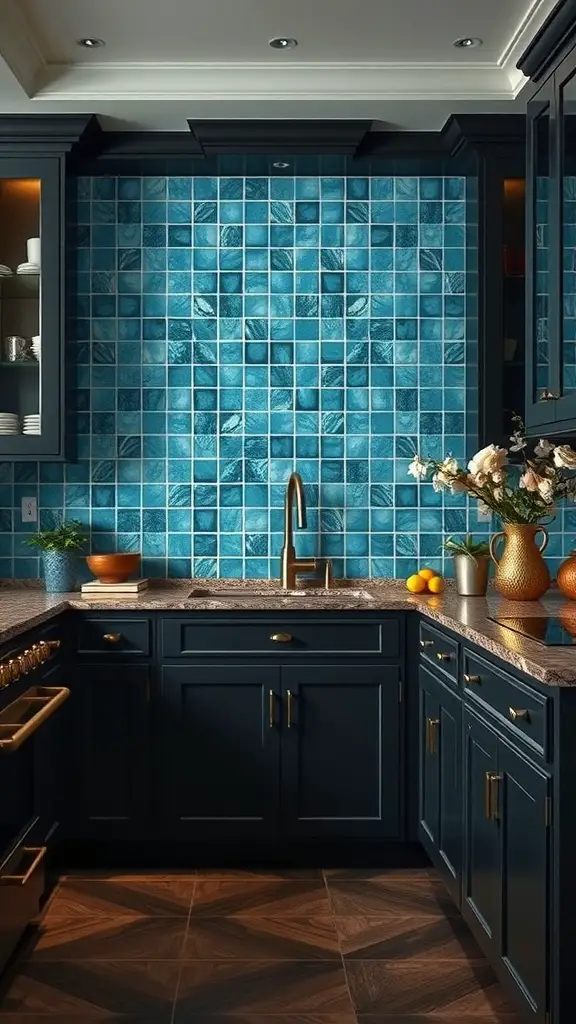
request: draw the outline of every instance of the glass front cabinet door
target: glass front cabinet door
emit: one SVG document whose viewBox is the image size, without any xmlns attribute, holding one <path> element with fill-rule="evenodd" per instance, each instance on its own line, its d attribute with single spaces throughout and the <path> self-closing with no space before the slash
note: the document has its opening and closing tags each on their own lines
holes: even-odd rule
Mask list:
<svg viewBox="0 0 576 1024">
<path fill-rule="evenodd" d="M 63 457 L 63 355 L 64 321 L 63 171 L 60 159 L 35 157 L 0 159 L 0 461 L 8 459 L 54 459 Z"/>
</svg>

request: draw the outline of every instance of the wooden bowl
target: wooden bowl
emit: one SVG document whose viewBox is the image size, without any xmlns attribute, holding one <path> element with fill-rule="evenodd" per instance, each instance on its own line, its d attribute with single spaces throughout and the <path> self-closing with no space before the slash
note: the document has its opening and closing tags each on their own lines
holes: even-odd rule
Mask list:
<svg viewBox="0 0 576 1024">
<path fill-rule="evenodd" d="M 140 553 L 116 553 L 114 554 L 94 554 L 86 556 L 86 561 L 90 570 L 102 584 L 117 584 L 126 581 L 138 567 L 141 558 Z"/>
</svg>

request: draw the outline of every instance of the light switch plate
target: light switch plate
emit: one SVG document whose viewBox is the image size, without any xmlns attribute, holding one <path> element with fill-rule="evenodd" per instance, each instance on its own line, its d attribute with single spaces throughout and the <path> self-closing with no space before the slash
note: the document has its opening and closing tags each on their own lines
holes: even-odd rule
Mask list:
<svg viewBox="0 0 576 1024">
<path fill-rule="evenodd" d="M 37 522 L 37 501 L 36 497 L 22 497 L 21 508 L 22 522 Z"/>
</svg>

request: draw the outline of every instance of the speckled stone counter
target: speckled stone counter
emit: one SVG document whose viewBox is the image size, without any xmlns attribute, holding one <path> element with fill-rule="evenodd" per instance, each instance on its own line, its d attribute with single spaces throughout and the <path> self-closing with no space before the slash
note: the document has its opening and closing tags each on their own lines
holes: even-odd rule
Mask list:
<svg viewBox="0 0 576 1024">
<path fill-rule="evenodd" d="M 569 602 L 553 591 L 540 602 L 513 602 L 502 599 L 494 591 L 486 598 L 460 598 L 450 586 L 443 596 L 415 596 L 408 594 L 401 580 L 351 580 L 329 591 L 307 588 L 285 592 L 280 589 L 276 581 L 192 580 L 188 581 L 161 581 L 139 596 L 85 600 L 77 593 L 50 596 L 36 586 L 0 586 L 0 643 L 49 620 L 66 609 L 114 613 L 118 611 L 179 611 L 192 612 L 228 611 L 243 612 L 306 611 L 417 611 L 538 680 L 549 685 L 576 686 L 576 648 L 546 647 L 490 621 L 488 616 L 513 617 L 551 615 L 560 616 L 566 628 L 576 636 L 576 602 Z M 190 598 L 191 590 L 198 595 Z"/>
</svg>

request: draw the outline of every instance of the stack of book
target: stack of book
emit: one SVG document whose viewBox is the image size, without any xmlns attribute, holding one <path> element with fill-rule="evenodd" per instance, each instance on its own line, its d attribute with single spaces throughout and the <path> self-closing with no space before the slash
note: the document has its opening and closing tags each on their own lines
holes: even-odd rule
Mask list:
<svg viewBox="0 0 576 1024">
<path fill-rule="evenodd" d="M 82 596 L 87 598 L 91 597 L 99 599 L 103 597 L 113 597 L 120 598 L 140 594 L 148 589 L 148 580 L 144 578 L 131 580 L 120 583 L 105 584 L 95 580 L 82 584 L 81 589 Z"/>
</svg>

